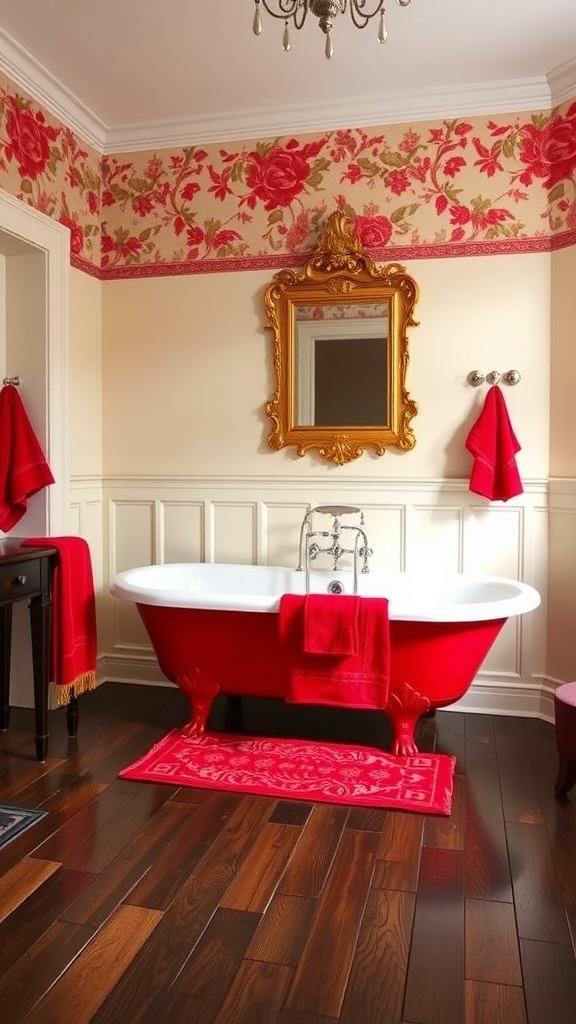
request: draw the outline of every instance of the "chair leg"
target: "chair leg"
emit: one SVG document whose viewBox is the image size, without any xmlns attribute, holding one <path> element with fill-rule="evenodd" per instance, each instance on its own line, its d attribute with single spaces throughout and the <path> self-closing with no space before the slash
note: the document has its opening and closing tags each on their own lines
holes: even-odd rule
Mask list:
<svg viewBox="0 0 576 1024">
<path fill-rule="evenodd" d="M 559 764 L 558 773 L 554 788 L 557 795 L 563 795 L 567 794 L 576 782 L 576 761 L 559 754 Z"/>
</svg>

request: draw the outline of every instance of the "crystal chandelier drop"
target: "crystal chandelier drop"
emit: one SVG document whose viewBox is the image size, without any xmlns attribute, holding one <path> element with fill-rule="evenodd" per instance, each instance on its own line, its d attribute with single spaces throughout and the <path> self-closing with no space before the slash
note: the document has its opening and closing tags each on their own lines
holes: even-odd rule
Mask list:
<svg viewBox="0 0 576 1024">
<path fill-rule="evenodd" d="M 386 42 L 388 36 L 385 15 L 385 0 L 350 0 L 349 5 L 347 0 L 255 0 L 255 8 L 253 22 L 253 31 L 258 37 L 262 32 L 261 6 L 273 17 L 283 20 L 282 47 L 286 53 L 291 47 L 289 21 L 298 30 L 302 28 L 309 12 L 318 18 L 319 25 L 326 36 L 325 55 L 329 60 L 333 55 L 332 31 L 334 18 L 349 9 L 352 21 L 356 28 L 364 28 L 375 16 L 379 15 L 377 38 L 380 43 Z M 412 0 L 395 0 L 402 7 L 408 6 Z"/>
</svg>

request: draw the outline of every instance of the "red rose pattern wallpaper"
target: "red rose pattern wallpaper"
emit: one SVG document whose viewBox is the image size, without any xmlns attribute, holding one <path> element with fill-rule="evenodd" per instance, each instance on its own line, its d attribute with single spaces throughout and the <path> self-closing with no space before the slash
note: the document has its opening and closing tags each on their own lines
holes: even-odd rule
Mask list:
<svg viewBox="0 0 576 1024">
<path fill-rule="evenodd" d="M 375 260 L 390 260 L 535 251 L 576 244 L 576 99 L 557 110 L 391 126 L 375 129 L 342 129 L 298 138 L 289 136 L 235 144 L 198 146 L 102 157 L 28 97 L 17 92 L 8 79 L 0 79 L 0 187 L 70 228 L 71 264 L 103 279 L 295 266 L 306 260 L 326 216 L 338 207 L 355 219 L 357 235 Z"/>
</svg>

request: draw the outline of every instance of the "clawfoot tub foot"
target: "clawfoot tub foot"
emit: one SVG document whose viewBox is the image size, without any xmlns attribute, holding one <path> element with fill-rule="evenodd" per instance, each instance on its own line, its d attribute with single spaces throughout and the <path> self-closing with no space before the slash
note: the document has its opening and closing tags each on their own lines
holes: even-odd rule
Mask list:
<svg viewBox="0 0 576 1024">
<path fill-rule="evenodd" d="M 214 700 L 219 691 L 219 685 L 203 673 L 197 667 L 190 670 L 178 676 L 176 680 L 176 684 L 188 698 L 190 704 L 191 716 L 189 722 L 182 727 L 182 734 L 189 738 L 199 737 L 204 734 L 208 717 Z"/>
<path fill-rule="evenodd" d="M 416 723 L 422 714 L 430 710 L 430 700 L 406 683 L 397 690 L 390 693 L 386 711 L 390 718 L 392 723 L 394 735 L 391 751 L 395 756 L 410 756 L 419 752 L 414 739 L 414 731 Z"/>
</svg>

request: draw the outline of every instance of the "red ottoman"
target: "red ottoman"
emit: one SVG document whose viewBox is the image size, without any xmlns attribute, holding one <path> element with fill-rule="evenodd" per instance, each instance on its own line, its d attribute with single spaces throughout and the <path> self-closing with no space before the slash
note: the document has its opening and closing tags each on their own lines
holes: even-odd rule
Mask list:
<svg viewBox="0 0 576 1024">
<path fill-rule="evenodd" d="M 566 794 L 576 782 L 576 681 L 560 685 L 556 690 L 554 696 L 556 740 L 559 756 L 559 768 L 554 790 L 558 794 Z"/>
</svg>

